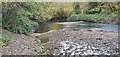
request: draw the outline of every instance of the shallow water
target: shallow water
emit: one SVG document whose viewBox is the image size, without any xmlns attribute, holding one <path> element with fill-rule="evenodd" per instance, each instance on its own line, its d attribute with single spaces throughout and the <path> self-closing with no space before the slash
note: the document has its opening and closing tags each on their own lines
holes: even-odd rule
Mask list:
<svg viewBox="0 0 120 57">
<path fill-rule="evenodd" d="M 63 22 L 51 23 L 47 23 L 39 27 L 36 32 L 40 33 L 47 32 L 51 30 L 58 30 L 66 28 L 69 28 L 73 30 L 79 31 L 81 29 L 89 29 L 94 31 L 98 30 L 105 31 L 109 31 L 118 32 L 118 25 L 108 24 L 102 24 L 94 23 L 79 21 L 81 22 Z"/>
</svg>

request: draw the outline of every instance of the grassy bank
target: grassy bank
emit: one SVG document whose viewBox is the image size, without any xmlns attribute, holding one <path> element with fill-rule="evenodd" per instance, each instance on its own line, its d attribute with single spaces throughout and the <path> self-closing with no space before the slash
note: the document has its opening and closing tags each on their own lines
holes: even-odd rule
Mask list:
<svg viewBox="0 0 120 57">
<path fill-rule="evenodd" d="M 74 14 L 76 15 L 71 15 L 68 19 L 68 21 L 85 21 L 98 22 L 108 22 L 106 21 L 111 22 L 116 22 L 117 16 L 118 15 L 112 14 L 107 14 L 109 15 L 103 14 Z"/>
</svg>

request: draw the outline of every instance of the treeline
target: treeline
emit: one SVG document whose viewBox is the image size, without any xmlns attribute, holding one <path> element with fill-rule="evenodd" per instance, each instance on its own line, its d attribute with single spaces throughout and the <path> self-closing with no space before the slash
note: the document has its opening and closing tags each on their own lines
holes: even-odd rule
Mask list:
<svg viewBox="0 0 120 57">
<path fill-rule="evenodd" d="M 104 15 L 108 15 L 110 14 L 115 16 L 116 17 L 118 13 L 119 10 L 120 12 L 119 5 L 120 7 L 120 3 L 118 2 L 112 3 L 114 2 L 79 2 L 81 3 L 75 2 L 64 2 L 66 3 L 58 2 L 53 3 L 55 2 L 3 2 L 2 5 L 2 27 L 5 29 L 7 29 L 13 32 L 18 33 L 24 34 L 28 34 L 32 33 L 32 29 L 35 28 L 33 27 L 39 23 L 40 24 L 44 22 L 57 21 L 68 21 L 72 19 L 76 19 L 78 19 L 78 17 L 79 17 L 80 20 L 82 18 L 83 20 L 85 16 L 80 17 L 82 16 L 81 15 L 89 14 L 97 14 L 99 16 L 100 14 L 100 16 L 104 14 Z M 76 16 L 76 15 L 80 15 L 80 16 L 76 17 L 74 18 L 74 14 Z M 86 15 L 88 16 L 87 20 L 88 19 L 92 16 Z M 93 15 L 93 17 L 91 19 L 95 17 Z M 99 18 L 98 16 L 96 19 Z M 72 18 L 71 17 L 72 15 Z"/>
</svg>

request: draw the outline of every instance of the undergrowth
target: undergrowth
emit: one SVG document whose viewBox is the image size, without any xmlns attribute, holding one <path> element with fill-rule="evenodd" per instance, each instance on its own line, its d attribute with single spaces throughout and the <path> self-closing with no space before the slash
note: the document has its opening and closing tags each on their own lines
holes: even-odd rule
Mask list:
<svg viewBox="0 0 120 57">
<path fill-rule="evenodd" d="M 8 44 L 11 40 L 12 39 L 8 36 L 4 34 L 0 34 L 0 47 L 2 47 Z"/>
<path fill-rule="evenodd" d="M 46 44 L 44 43 L 42 43 L 40 39 L 36 38 L 35 40 L 39 47 L 39 54 L 43 55 L 46 54 L 44 45 Z"/>
</svg>

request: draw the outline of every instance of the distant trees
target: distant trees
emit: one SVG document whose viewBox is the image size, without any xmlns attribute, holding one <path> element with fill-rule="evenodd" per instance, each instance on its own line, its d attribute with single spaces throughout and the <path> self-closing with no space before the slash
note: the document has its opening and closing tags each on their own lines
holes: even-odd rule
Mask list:
<svg viewBox="0 0 120 57">
<path fill-rule="evenodd" d="M 65 18 L 65 20 L 72 15 L 79 14 L 109 14 L 113 13 L 114 14 L 119 14 L 116 12 L 120 11 L 119 6 L 120 6 L 119 2 L 114 2 L 116 3 L 110 2 L 64 2 L 66 3 L 62 2 L 55 2 L 57 3 L 51 2 L 3 2 L 2 5 L 2 16 L 3 14 L 2 18 L 3 18 L 2 22 L 3 26 L 2 27 L 17 33 L 26 34 L 30 33 L 33 30 L 29 28 L 31 28 L 38 23 L 35 22 L 47 22 L 51 20 L 51 19 L 55 19 L 59 21 L 63 20 L 63 22 Z M 35 21 L 32 21 L 33 20 Z"/>
<path fill-rule="evenodd" d="M 33 9 L 32 10 L 34 11 L 31 12 L 31 16 L 29 17 L 37 19 L 39 21 L 44 22 L 52 18 L 52 16 L 53 18 L 56 13 L 56 10 L 54 6 L 55 4 L 51 2 L 52 3 L 44 2 L 38 2 L 34 3 L 30 2 L 29 4 Z"/>
<path fill-rule="evenodd" d="M 91 13 L 94 14 L 95 13 L 99 13 L 97 14 L 101 13 L 105 14 L 114 13 L 118 11 L 119 5 L 118 7 L 119 3 L 117 2 L 85 2 L 79 3 L 78 2 L 74 3 L 75 5 L 74 4 L 75 10 L 76 12 L 77 10 L 77 14 L 80 10 L 80 13 L 89 13 L 87 14 Z"/>
<path fill-rule="evenodd" d="M 94 13 L 101 14 L 106 14 L 113 13 L 117 13 L 119 6 L 118 7 L 118 2 L 112 3 L 114 2 L 72 2 L 74 3 L 70 2 L 64 2 L 66 3 L 58 2 L 60 3 L 56 2 L 58 3 L 50 2 L 28 2 L 30 3 L 26 2 L 11 2 L 13 3 L 7 2 L 9 3 L 2 3 L 4 4 L 3 7 L 4 10 L 2 11 L 3 13 L 3 17 L 7 15 L 12 13 L 12 15 L 16 15 L 16 12 L 19 11 L 21 10 L 19 9 L 23 9 L 26 13 L 27 14 L 23 13 L 26 15 L 31 19 L 37 21 L 45 22 L 46 21 L 50 20 L 51 18 L 58 17 L 69 17 L 70 15 L 77 14 L 85 13 L 86 14 L 96 14 Z"/>
</svg>

